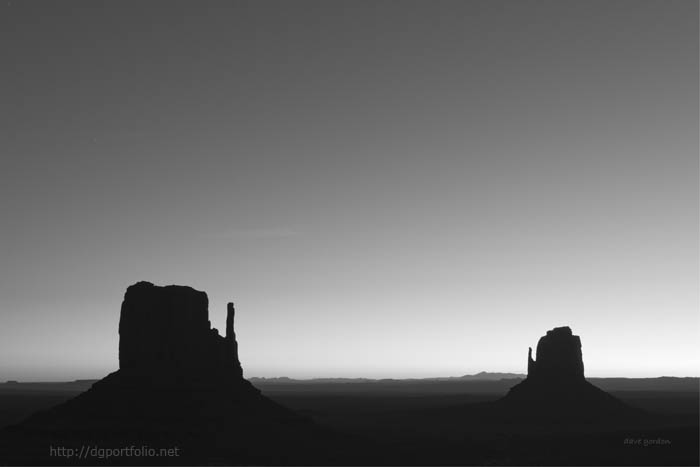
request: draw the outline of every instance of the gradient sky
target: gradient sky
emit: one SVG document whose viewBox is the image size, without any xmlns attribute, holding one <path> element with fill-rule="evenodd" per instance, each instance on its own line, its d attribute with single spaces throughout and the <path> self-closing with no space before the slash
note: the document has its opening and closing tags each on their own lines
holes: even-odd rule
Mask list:
<svg viewBox="0 0 700 467">
<path fill-rule="evenodd" d="M 209 293 L 211 322 L 222 330 L 227 300 L 236 302 L 240 355 L 246 376 L 429 377 L 492 371 L 526 372 L 527 348 L 553 326 L 569 325 L 581 337 L 587 376 L 697 376 L 700 368 L 698 294 L 699 165 L 698 160 L 698 1 L 270 1 L 239 2 L 9 1 L 0 3 L 0 219 L 0 380 L 61 380 L 100 377 L 118 368 L 118 313 L 126 286 L 139 281 L 189 285 Z"/>
</svg>

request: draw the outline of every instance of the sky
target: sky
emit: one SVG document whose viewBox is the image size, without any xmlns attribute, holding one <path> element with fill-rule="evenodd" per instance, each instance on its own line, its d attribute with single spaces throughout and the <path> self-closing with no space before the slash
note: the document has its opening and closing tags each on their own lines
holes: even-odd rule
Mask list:
<svg viewBox="0 0 700 467">
<path fill-rule="evenodd" d="M 11 0 L 0 3 L 0 220 L 0 380 L 63 380 L 99 378 L 118 368 L 118 314 L 126 287 L 138 281 L 186 285 L 208 292 L 212 325 L 224 329 L 226 302 L 236 302 L 236 331 L 245 377 L 414 377 L 453 376 L 486 371 L 526 372 L 527 349 L 551 328 L 568 325 L 581 337 L 586 376 L 698 376 L 700 365 L 699 267 L 698 2 L 683 0 L 293 1 L 168 2 Z"/>
</svg>

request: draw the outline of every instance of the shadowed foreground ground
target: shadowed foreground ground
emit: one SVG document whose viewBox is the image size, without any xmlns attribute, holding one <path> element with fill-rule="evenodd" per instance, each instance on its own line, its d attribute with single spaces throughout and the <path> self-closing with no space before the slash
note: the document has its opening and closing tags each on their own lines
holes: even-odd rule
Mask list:
<svg viewBox="0 0 700 467">
<path fill-rule="evenodd" d="M 281 383 L 253 381 L 272 400 L 314 420 L 325 431 L 309 449 L 316 450 L 315 456 L 306 457 L 307 463 L 332 464 L 463 464 L 562 465 L 698 465 L 698 400 L 697 379 L 592 380 L 628 405 L 654 413 L 656 417 L 619 424 L 590 424 L 570 425 L 539 423 L 524 420 L 506 423 L 489 416 L 488 403 L 502 397 L 518 380 L 464 382 L 396 381 L 361 383 L 330 382 L 326 383 L 301 382 Z M 0 426 L 16 423 L 31 413 L 72 397 L 91 383 L 0 385 Z M 82 460 L 54 456 L 50 462 L 56 464 L 85 464 L 122 463 L 114 460 L 94 458 Z M 197 459 L 200 463 L 226 463 L 226 459 L 214 455 Z M 193 463 L 190 457 L 161 459 L 163 464 Z M 303 463 L 280 452 L 277 461 L 292 463 Z M 231 440 L 221 436 L 210 441 L 215 445 L 231 444 Z M 136 464 L 158 463 L 158 459 L 141 459 Z"/>
</svg>

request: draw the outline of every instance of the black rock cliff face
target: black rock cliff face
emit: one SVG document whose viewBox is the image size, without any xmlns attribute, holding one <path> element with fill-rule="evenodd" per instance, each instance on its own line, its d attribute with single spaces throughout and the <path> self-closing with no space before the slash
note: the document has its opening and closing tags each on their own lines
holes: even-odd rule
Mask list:
<svg viewBox="0 0 700 467">
<path fill-rule="evenodd" d="M 55 462 L 44 448 L 48 441 L 62 445 L 89 444 L 107 447 L 128 445 L 181 446 L 181 457 L 157 459 L 148 463 L 180 463 L 189 464 L 214 462 L 280 464 L 290 457 L 301 463 L 309 463 L 315 437 L 320 436 L 318 428 L 312 421 L 270 400 L 243 377 L 234 330 L 234 304 L 228 304 L 225 337 L 211 327 L 208 314 L 208 299 L 206 293 L 184 286 L 157 286 L 147 282 L 139 282 L 127 288 L 121 308 L 119 331 L 119 369 L 93 384 L 89 390 L 57 406 L 35 414 L 11 429 L 6 458 L 10 464 L 36 463 L 49 465 Z M 114 458 L 113 463 L 139 464 L 138 458 Z"/>
<path fill-rule="evenodd" d="M 570 327 L 558 327 L 547 332 L 538 342 L 535 361 L 532 357 L 532 348 L 528 353 L 528 375 L 526 379 L 512 388 L 505 397 L 496 402 L 496 407 L 503 410 L 510 416 L 518 417 L 523 416 L 533 420 L 544 418 L 554 418 L 562 422 L 578 419 L 597 420 L 603 418 L 614 418 L 634 416 L 636 412 L 611 395 L 588 382 L 584 376 L 581 339 L 572 333 Z"/>
<path fill-rule="evenodd" d="M 528 358 L 528 378 L 540 380 L 555 380 L 559 379 L 577 381 L 584 381 L 584 369 L 581 348 L 581 342 L 579 336 L 574 335 L 569 327 L 559 327 L 548 331 L 545 336 L 541 337 L 538 343 L 536 353 L 536 362 L 532 358 L 532 348 L 529 349 Z"/>
<path fill-rule="evenodd" d="M 234 378 L 242 378 L 242 370 L 238 357 L 237 345 L 233 328 L 234 308 L 232 303 L 228 303 L 226 335 L 221 337 L 217 329 L 212 328 L 208 315 L 208 298 L 206 293 L 184 286 L 173 286 L 159 287 L 147 282 L 138 282 L 127 289 L 121 308 L 119 331 L 120 337 L 119 352 L 120 370 L 138 373 L 169 373 L 186 379 L 204 375 Z"/>
</svg>

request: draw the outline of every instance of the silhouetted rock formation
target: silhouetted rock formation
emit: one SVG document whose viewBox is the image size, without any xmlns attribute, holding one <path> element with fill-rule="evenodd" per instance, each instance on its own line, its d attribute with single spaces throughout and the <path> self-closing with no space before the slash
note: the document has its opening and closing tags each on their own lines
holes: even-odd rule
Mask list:
<svg viewBox="0 0 700 467">
<path fill-rule="evenodd" d="M 183 286 L 158 287 L 148 282 L 140 282 L 128 288 L 122 305 L 119 329 L 120 339 L 119 350 L 120 370 L 149 374 L 154 372 L 175 374 L 184 379 L 205 378 L 242 379 L 242 370 L 238 357 L 237 345 L 233 329 L 234 309 L 232 302 L 228 304 L 225 338 L 220 336 L 217 329 L 212 328 L 208 316 L 208 298 L 206 293 Z"/>
<path fill-rule="evenodd" d="M 528 378 L 549 380 L 560 379 L 585 381 L 580 338 L 574 335 L 569 327 L 560 327 L 551 330 L 539 340 L 536 352 L 536 362 L 532 358 L 532 348 L 529 348 L 528 357 Z"/>
<path fill-rule="evenodd" d="M 30 417 L 12 430 L 14 454 L 8 459 L 10 463 L 58 463 L 71 460 L 47 457 L 47 436 L 53 445 L 68 446 L 94 444 L 105 448 L 147 444 L 152 447 L 179 447 L 180 458 L 113 458 L 112 463 L 142 463 L 206 463 L 211 461 L 229 463 L 287 463 L 290 459 L 304 463 L 310 462 L 308 445 L 318 442 L 319 431 L 309 419 L 296 414 L 265 397 L 242 376 L 234 330 L 234 310 L 232 302 L 228 304 L 225 337 L 212 328 L 208 316 L 208 299 L 206 293 L 182 286 L 159 287 L 147 282 L 140 282 L 128 287 L 122 304 L 120 321 L 119 370 L 96 382 L 89 390 L 58 406 Z"/>
<path fill-rule="evenodd" d="M 497 407 L 513 415 L 522 415 L 539 418 L 555 418 L 564 421 L 576 418 L 597 419 L 603 417 L 614 417 L 633 414 L 633 410 L 614 397 L 591 384 L 585 380 L 580 338 L 572 333 L 570 327 L 559 327 L 549 331 L 538 342 L 536 353 L 536 360 L 532 360 L 532 347 L 528 352 L 528 375 L 526 379 L 509 390 L 508 394 L 497 402 Z"/>
</svg>

